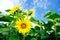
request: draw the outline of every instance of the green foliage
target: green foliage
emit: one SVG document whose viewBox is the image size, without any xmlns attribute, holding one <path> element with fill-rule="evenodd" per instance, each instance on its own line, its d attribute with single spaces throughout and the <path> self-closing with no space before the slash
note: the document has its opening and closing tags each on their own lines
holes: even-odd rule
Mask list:
<svg viewBox="0 0 60 40">
<path fill-rule="evenodd" d="M 16 20 L 12 17 L 14 16 L 7 15 L 9 16 L 4 16 L 0 17 L 0 21 L 11 22 L 12 20 Z"/>
<path fill-rule="evenodd" d="M 9 28 L 0 28 L 0 33 L 3 33 L 9 31 Z"/>
<path fill-rule="evenodd" d="M 46 18 L 50 16 L 52 14 L 56 12 L 53 10 L 51 10 L 47 13 L 46 13 L 44 17 L 46 17 Z"/>
<path fill-rule="evenodd" d="M 6 40 L 19 40 L 19 36 L 17 35 L 10 35 L 10 37 Z"/>
<path fill-rule="evenodd" d="M 32 17 L 30 19 L 31 22 L 39 24 L 38 23 L 39 20 L 37 20 Z"/>
<path fill-rule="evenodd" d="M 22 10 L 18 9 L 15 13 L 14 11 L 14 14 L 6 15 L 0 15 L 0 22 L 9 22 L 5 24 L 6 23 L 0 23 L 0 39 L 3 40 L 23 40 L 21 39 L 25 38 L 25 40 L 59 40 L 60 38 L 60 15 L 55 12 L 54 10 L 50 10 L 50 11 L 46 13 L 44 17 L 48 19 L 47 23 L 42 20 L 38 20 L 33 17 L 32 16 L 29 20 L 33 23 L 35 24 L 34 28 L 31 28 L 30 32 L 28 32 L 25 36 L 24 38 L 24 34 L 23 36 L 20 32 L 19 34 L 18 32 L 15 28 L 15 24 L 16 20 L 20 20 L 18 19 L 22 20 L 26 18 L 27 16 L 28 18 L 27 14 L 28 13 L 24 11 L 24 13 Z M 7 12 L 11 11 L 10 10 L 9 8 L 8 10 L 4 10 Z M 29 10 L 27 11 L 30 13 L 31 13 Z M 0 14 L 2 13 L 1 11 Z M 30 15 L 29 13 L 28 15 Z M 50 21 L 50 19 L 51 19 L 51 20 Z M 37 25 L 36 26 L 36 24 L 37 24 Z M 53 28 L 53 26 L 54 26 L 54 27 Z M 28 30 L 29 30 L 29 29 L 28 28 Z"/>
<path fill-rule="evenodd" d="M 38 40 L 36 38 L 32 38 L 31 40 Z"/>
<path fill-rule="evenodd" d="M 2 13 L 0 10 L 0 15 Z"/>
<path fill-rule="evenodd" d="M 4 11 L 8 12 L 11 11 L 9 10 L 11 9 L 8 9 Z"/>
<path fill-rule="evenodd" d="M 60 14 L 59 16 L 56 12 L 55 14 L 53 14 L 48 17 L 46 17 L 53 20 L 57 18 L 60 18 Z"/>
<path fill-rule="evenodd" d="M 52 12 L 50 11 L 51 13 L 48 12 L 44 17 L 45 17 L 50 21 L 52 20 L 52 22 L 53 24 L 51 25 L 51 22 L 49 26 L 50 26 L 50 30 L 52 30 L 52 28 L 53 28 L 54 32 L 52 35 L 55 34 L 54 38 L 55 38 L 55 40 L 58 40 L 60 38 L 58 37 L 58 31 L 60 32 L 59 30 L 60 29 L 60 27 L 57 27 L 60 26 L 60 20 L 59 20 L 60 19 L 60 15 L 55 12 L 54 11 Z M 50 18 L 51 20 L 49 20 Z M 49 16 L 47 17 L 47 16 Z M 58 24 L 59 24 L 59 25 Z M 50 25 L 51 25 L 51 26 Z M 57 26 L 58 25 L 58 26 Z M 54 27 L 53 27 L 54 26 Z M 48 29 L 48 28 L 47 28 Z M 57 30 L 58 30 L 58 31 Z"/>
</svg>

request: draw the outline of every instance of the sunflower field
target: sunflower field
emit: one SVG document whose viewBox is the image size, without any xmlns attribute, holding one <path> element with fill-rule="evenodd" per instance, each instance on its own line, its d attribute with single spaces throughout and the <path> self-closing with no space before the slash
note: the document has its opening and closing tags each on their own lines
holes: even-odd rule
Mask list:
<svg viewBox="0 0 60 40">
<path fill-rule="evenodd" d="M 0 40 L 59 40 L 60 39 L 60 15 L 58 13 L 57 14 L 55 10 L 51 10 L 45 14 L 44 18 L 46 18 L 47 19 L 47 22 L 44 22 L 43 20 L 38 20 L 33 17 L 34 16 L 35 10 L 34 9 L 26 9 L 26 10 L 22 10 L 20 9 L 19 5 L 16 5 L 14 8 L 5 10 L 8 14 L 5 14 L 3 15 L 2 12 L 0 12 Z M 9 14 L 9 15 L 8 15 Z"/>
</svg>

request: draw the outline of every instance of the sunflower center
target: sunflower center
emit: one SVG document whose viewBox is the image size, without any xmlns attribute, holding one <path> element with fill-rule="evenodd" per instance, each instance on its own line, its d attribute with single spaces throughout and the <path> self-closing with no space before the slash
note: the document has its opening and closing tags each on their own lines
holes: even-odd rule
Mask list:
<svg viewBox="0 0 60 40">
<path fill-rule="evenodd" d="M 22 23 L 21 26 L 22 29 L 25 29 L 26 28 L 26 24 L 24 23 Z"/>
</svg>

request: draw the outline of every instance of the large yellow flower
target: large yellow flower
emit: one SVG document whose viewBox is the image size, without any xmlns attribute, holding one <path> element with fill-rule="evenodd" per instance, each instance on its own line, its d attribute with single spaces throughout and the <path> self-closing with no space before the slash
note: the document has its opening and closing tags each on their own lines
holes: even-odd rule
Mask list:
<svg viewBox="0 0 60 40">
<path fill-rule="evenodd" d="M 11 14 L 12 14 L 18 10 L 19 9 L 19 5 L 17 5 L 12 9 L 10 9 L 12 10 L 8 12 Z"/>
<path fill-rule="evenodd" d="M 28 20 L 17 20 L 16 23 L 16 28 L 19 32 L 20 33 L 24 34 L 23 35 L 31 30 L 32 26 L 31 22 Z"/>
</svg>

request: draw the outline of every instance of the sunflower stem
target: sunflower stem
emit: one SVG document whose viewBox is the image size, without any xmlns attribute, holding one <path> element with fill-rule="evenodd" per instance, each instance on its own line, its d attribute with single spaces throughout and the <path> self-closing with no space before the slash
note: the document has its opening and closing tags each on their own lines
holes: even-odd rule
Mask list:
<svg viewBox="0 0 60 40">
<path fill-rule="evenodd" d="M 54 23 L 55 29 L 55 34 L 56 40 L 58 40 L 57 37 L 57 32 L 56 21 L 58 19 L 55 19 L 54 21 L 55 25 Z"/>
<path fill-rule="evenodd" d="M 57 30 L 55 25 L 55 33 L 56 40 L 57 40 L 57 31 L 56 30 Z"/>
<path fill-rule="evenodd" d="M 25 34 L 23 37 L 23 40 L 25 40 Z"/>
<path fill-rule="evenodd" d="M 41 25 L 40 27 L 40 40 L 41 40 Z"/>
</svg>

